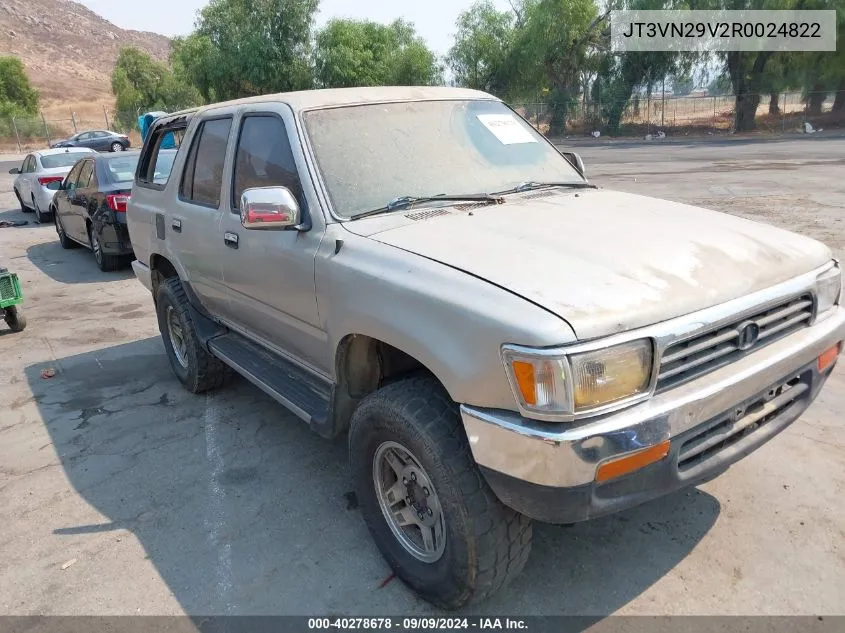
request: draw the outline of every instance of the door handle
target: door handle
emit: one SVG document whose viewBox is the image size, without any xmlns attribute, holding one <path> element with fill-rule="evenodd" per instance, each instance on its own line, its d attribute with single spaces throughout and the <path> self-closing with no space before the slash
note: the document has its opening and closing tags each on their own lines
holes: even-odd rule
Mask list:
<svg viewBox="0 0 845 633">
<path fill-rule="evenodd" d="M 224 235 L 224 242 L 229 248 L 238 249 L 239 239 L 238 234 L 230 232 L 226 232 Z"/>
<path fill-rule="evenodd" d="M 182 232 L 182 223 L 180 219 L 173 219 L 171 224 L 172 228 L 175 232 L 180 233 Z"/>
</svg>

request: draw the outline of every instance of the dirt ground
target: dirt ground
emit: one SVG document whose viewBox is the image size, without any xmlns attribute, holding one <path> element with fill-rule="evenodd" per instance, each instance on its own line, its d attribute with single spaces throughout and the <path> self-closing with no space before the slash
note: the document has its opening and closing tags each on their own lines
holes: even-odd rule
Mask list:
<svg viewBox="0 0 845 633">
<path fill-rule="evenodd" d="M 0 614 L 428 614 L 434 611 L 396 580 L 379 587 L 389 575 L 354 505 L 350 505 L 345 438 L 330 443 L 311 434 L 303 424 L 249 384 L 239 380 L 211 396 L 186 394 L 171 374 L 159 337 L 150 297 L 129 271 L 101 274 L 88 251 L 62 251 L 52 227 L 32 225 L 0 230 L 0 263 L 22 275 L 29 328 L 19 335 L 0 328 Z M 845 614 L 845 508 L 842 503 L 845 480 L 845 371 L 841 364 L 819 398 L 796 424 L 714 481 L 614 516 L 571 527 L 537 525 L 532 556 L 523 574 L 505 591 L 471 611 L 480 614 L 538 615 L 543 614 Z M 845 138 L 811 138 L 793 141 L 629 144 L 615 143 L 578 147 L 593 181 L 603 186 L 689 202 L 779 225 L 824 240 L 841 257 L 845 248 Z M 8 162 L 0 170 L 0 220 L 31 218 L 14 210 Z M 41 379 L 44 367 L 58 371 L 53 379 Z"/>
</svg>

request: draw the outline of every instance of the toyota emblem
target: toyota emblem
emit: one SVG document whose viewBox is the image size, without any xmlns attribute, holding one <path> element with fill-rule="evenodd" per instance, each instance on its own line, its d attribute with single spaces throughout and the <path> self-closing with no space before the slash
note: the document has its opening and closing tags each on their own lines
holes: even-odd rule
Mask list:
<svg viewBox="0 0 845 633">
<path fill-rule="evenodd" d="M 738 348 L 742 351 L 746 351 L 753 347 L 757 343 L 760 332 L 760 327 L 756 322 L 750 321 L 741 324 L 737 329 L 738 335 Z"/>
</svg>

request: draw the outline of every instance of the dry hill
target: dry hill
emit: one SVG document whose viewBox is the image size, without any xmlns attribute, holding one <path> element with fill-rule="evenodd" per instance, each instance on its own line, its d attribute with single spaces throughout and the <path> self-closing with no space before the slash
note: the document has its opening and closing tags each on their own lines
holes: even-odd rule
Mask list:
<svg viewBox="0 0 845 633">
<path fill-rule="evenodd" d="M 148 51 L 154 58 L 163 61 L 167 59 L 170 47 L 168 38 L 153 33 L 122 29 L 102 18 L 81 4 L 67 0 L 0 0 L 0 55 L 14 55 L 21 58 L 27 69 L 31 82 L 41 92 L 42 102 L 48 110 L 67 107 L 78 109 L 81 104 L 97 105 L 113 103 L 110 85 L 111 73 L 120 48 L 129 45 Z"/>
</svg>

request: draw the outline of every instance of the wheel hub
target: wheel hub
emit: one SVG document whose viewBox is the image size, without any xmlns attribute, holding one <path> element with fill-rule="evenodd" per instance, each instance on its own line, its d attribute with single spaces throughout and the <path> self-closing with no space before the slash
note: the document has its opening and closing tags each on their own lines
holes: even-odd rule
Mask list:
<svg viewBox="0 0 845 633">
<path fill-rule="evenodd" d="M 373 478 L 379 504 L 388 526 L 404 549 L 423 562 L 433 563 L 441 558 L 445 550 L 446 535 L 444 515 L 432 481 L 414 455 L 406 448 L 395 442 L 384 442 L 376 451 L 373 462 Z"/>
</svg>

